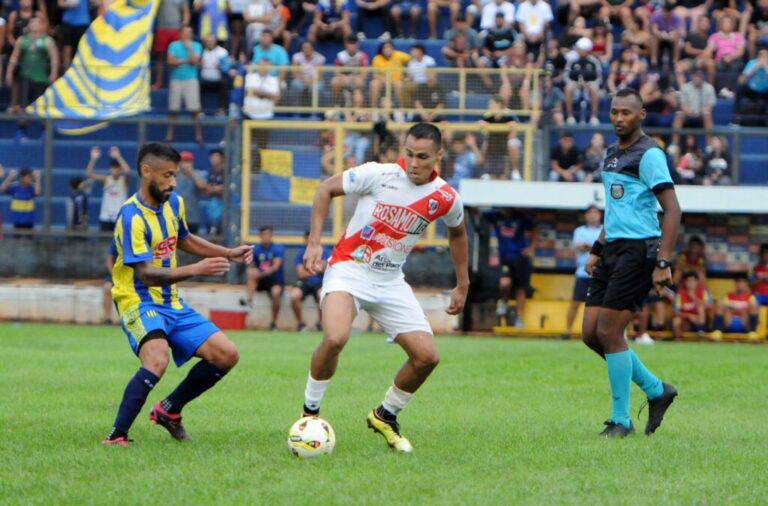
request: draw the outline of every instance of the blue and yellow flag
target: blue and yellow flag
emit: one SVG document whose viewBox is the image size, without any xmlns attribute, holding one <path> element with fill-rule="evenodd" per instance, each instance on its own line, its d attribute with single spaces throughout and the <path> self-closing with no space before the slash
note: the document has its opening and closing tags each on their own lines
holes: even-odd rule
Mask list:
<svg viewBox="0 0 768 506">
<path fill-rule="evenodd" d="M 114 0 L 105 13 L 94 20 L 80 41 L 71 67 L 45 91 L 43 95 L 27 108 L 28 113 L 47 118 L 72 120 L 72 124 L 63 125 L 57 122 L 57 128 L 60 132 L 75 135 L 83 134 L 105 126 L 104 120 L 138 114 L 150 110 L 150 54 L 153 38 L 153 23 L 160 0 Z"/>
<path fill-rule="evenodd" d="M 295 153 L 289 150 L 263 149 L 259 151 L 261 156 L 261 173 L 258 196 L 262 200 L 288 201 L 294 204 L 303 205 L 311 205 L 318 187 L 322 181 L 317 177 L 312 177 L 313 168 L 319 167 L 319 161 L 310 157 L 310 160 L 304 160 L 301 153 Z M 300 159 L 296 165 L 294 159 L 297 155 Z M 304 172 L 303 176 L 295 174 Z M 296 170 L 302 167 L 306 168 L 303 170 Z"/>
</svg>

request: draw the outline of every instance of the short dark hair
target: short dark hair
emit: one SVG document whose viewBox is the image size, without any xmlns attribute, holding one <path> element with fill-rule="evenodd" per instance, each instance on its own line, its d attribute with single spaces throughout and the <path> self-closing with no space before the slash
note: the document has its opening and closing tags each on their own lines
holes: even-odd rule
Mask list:
<svg viewBox="0 0 768 506">
<path fill-rule="evenodd" d="M 274 33 L 271 29 L 267 28 L 261 32 L 261 35 L 267 34 L 273 37 L 274 39 Z"/>
<path fill-rule="evenodd" d="M 357 35 L 353 33 L 353 34 L 348 35 L 345 39 L 345 43 L 358 43 L 359 41 L 359 39 Z"/>
<path fill-rule="evenodd" d="M 78 189 L 82 182 L 83 182 L 83 178 L 78 176 L 74 176 L 69 179 L 69 184 L 70 188 L 74 190 Z"/>
<path fill-rule="evenodd" d="M 137 156 L 137 171 L 140 178 L 141 176 L 141 166 L 145 158 L 149 156 L 158 158 L 162 160 L 171 161 L 178 164 L 181 159 L 179 152 L 169 144 L 160 142 L 148 142 L 142 145 Z"/>
<path fill-rule="evenodd" d="M 411 46 L 412 51 L 413 49 L 417 49 L 419 50 L 423 53 L 426 53 L 426 50 L 424 45 L 420 43 L 416 43 Z"/>
<path fill-rule="evenodd" d="M 597 204 L 598 203 L 590 203 L 586 208 L 584 212 L 588 212 L 593 209 L 598 210 L 596 211 L 601 211 L 601 210 Z"/>
<path fill-rule="evenodd" d="M 691 236 L 688 241 L 688 244 L 697 244 L 701 246 L 704 246 L 704 241 L 698 236 Z"/>
<path fill-rule="evenodd" d="M 439 129 L 435 125 L 428 123 L 417 123 L 408 130 L 406 137 L 410 136 L 416 139 L 428 139 L 434 142 L 438 149 L 442 148 L 442 135 Z"/>
<path fill-rule="evenodd" d="M 266 232 L 264 231 L 268 231 L 272 232 L 274 227 L 267 225 L 259 228 L 259 233 Z"/>
<path fill-rule="evenodd" d="M 222 149 L 218 148 L 214 148 L 209 151 L 209 156 L 216 154 L 217 154 L 223 157 L 224 156 L 224 152 Z"/>
<path fill-rule="evenodd" d="M 21 167 L 19 171 L 19 177 L 23 177 L 28 176 L 33 174 L 32 168 L 28 167 Z"/>
<path fill-rule="evenodd" d="M 624 88 L 618 91 L 614 96 L 614 98 L 619 98 L 633 96 L 638 100 L 640 104 L 643 104 L 643 100 L 640 94 L 636 89 L 627 87 L 629 88 Z"/>
<path fill-rule="evenodd" d="M 109 166 L 110 168 L 113 167 L 119 168 L 120 167 L 120 163 L 119 162 L 116 158 L 112 157 L 111 157 L 109 161 Z"/>
<path fill-rule="evenodd" d="M 683 280 L 686 280 L 690 278 L 694 278 L 698 280 L 699 278 L 697 272 L 693 271 L 686 271 L 683 275 Z"/>
</svg>

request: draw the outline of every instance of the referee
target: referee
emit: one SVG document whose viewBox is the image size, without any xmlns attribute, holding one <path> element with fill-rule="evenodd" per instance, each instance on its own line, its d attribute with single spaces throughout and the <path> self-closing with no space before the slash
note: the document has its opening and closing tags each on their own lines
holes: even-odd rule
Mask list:
<svg viewBox="0 0 768 506">
<path fill-rule="evenodd" d="M 612 415 L 601 435 L 612 437 L 624 437 L 635 432 L 629 414 L 631 381 L 635 382 L 648 396 L 649 413 L 644 434 L 652 434 L 660 425 L 664 415 L 678 393 L 673 386 L 662 382 L 645 367 L 633 350 L 629 349 L 624 336 L 625 329 L 652 286 L 659 292 L 672 282 L 670 262 L 678 234 L 681 213 L 664 152 L 640 129 L 646 113 L 637 90 L 627 88 L 619 91 L 611 101 L 610 118 L 619 141 L 607 149 L 602 172 L 606 195 L 604 227 L 592 249 L 585 268 L 591 277 L 587 297 L 582 333 L 585 344 L 605 359 L 612 395 Z M 663 209 L 663 222 L 660 230 L 657 212 L 657 201 Z"/>
</svg>

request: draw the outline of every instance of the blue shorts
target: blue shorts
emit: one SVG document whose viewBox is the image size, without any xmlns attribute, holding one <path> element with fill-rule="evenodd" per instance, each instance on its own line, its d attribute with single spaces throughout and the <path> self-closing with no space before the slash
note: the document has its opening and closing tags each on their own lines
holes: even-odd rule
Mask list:
<svg viewBox="0 0 768 506">
<path fill-rule="evenodd" d="M 768 295 L 763 295 L 755 294 L 755 297 L 758 304 L 762 306 L 764 305 L 768 305 Z"/>
<path fill-rule="evenodd" d="M 572 298 L 573 301 L 582 302 L 586 302 L 590 282 L 590 278 L 576 277 Z"/>
<path fill-rule="evenodd" d="M 746 333 L 750 331 L 745 327 L 741 317 L 737 316 L 734 316 L 731 321 L 731 323 L 729 327 L 725 329 L 725 332 L 732 333 Z"/>
<path fill-rule="evenodd" d="M 214 324 L 194 310 L 185 305 L 180 309 L 173 309 L 166 306 L 150 303 L 142 303 L 134 310 L 128 311 L 121 316 L 122 327 L 134 352 L 138 357 L 139 345 L 144 338 L 153 331 L 160 330 L 166 334 L 168 343 L 172 351 L 174 362 L 179 367 L 189 360 L 200 346 L 212 335 L 220 330 Z"/>
</svg>

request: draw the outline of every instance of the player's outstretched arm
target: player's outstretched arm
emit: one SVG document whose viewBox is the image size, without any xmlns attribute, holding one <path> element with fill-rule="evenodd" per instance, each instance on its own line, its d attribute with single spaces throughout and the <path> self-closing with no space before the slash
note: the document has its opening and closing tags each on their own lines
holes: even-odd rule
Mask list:
<svg viewBox="0 0 768 506">
<path fill-rule="evenodd" d="M 234 248 L 229 248 L 212 243 L 197 235 L 189 233 L 184 239 L 179 242 L 179 248 L 188 253 L 205 258 L 222 257 L 229 260 L 241 263 L 251 263 L 252 259 L 252 250 L 251 246 L 245 245 L 241 245 Z"/>
<path fill-rule="evenodd" d="M 466 231 L 463 221 L 459 226 L 448 229 L 449 242 L 449 246 L 456 275 L 457 281 L 456 287 L 451 291 L 451 298 L 449 306 L 446 310 L 447 313 L 453 315 L 459 314 L 464 308 L 469 287 L 468 254 L 468 243 Z"/>
<path fill-rule="evenodd" d="M 323 271 L 323 261 L 322 259 L 323 251 L 321 243 L 323 224 L 327 216 L 332 198 L 344 195 L 343 180 L 342 174 L 337 174 L 323 181 L 318 188 L 314 199 L 311 214 L 310 232 L 304 258 L 304 266 L 310 273 L 315 274 Z"/>
<path fill-rule="evenodd" d="M 138 278 L 147 286 L 166 286 L 183 281 L 195 276 L 219 276 L 229 272 L 229 261 L 225 258 L 217 257 L 215 258 L 207 258 L 197 263 L 175 268 L 170 268 L 156 267 L 147 261 L 138 263 L 133 265 L 134 270 Z"/>
</svg>

